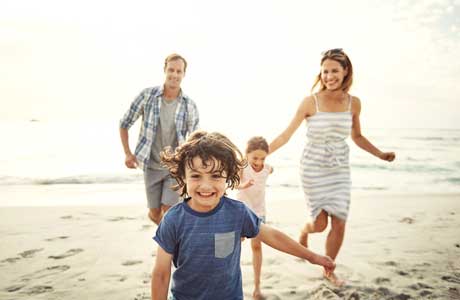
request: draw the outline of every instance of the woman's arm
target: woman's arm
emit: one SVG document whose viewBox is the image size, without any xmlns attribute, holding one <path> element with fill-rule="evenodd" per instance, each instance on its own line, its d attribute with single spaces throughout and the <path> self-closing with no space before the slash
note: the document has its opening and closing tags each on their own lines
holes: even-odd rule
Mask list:
<svg viewBox="0 0 460 300">
<path fill-rule="evenodd" d="M 361 103 L 358 97 L 353 97 L 354 99 L 352 103 L 352 112 L 353 116 L 352 119 L 352 131 L 351 135 L 352 139 L 357 146 L 366 151 L 379 158 L 390 162 L 395 159 L 395 152 L 382 152 L 370 142 L 367 138 L 362 135 L 360 125 L 360 119 Z"/>
<path fill-rule="evenodd" d="M 168 253 L 159 246 L 158 247 L 156 261 L 152 274 L 151 285 L 151 300 L 165 300 L 167 299 L 171 270 L 172 255 Z"/>
<path fill-rule="evenodd" d="M 279 148 L 288 142 L 289 140 L 298 128 L 304 119 L 309 116 L 313 113 L 312 106 L 314 110 L 314 105 L 312 97 L 306 97 L 301 103 L 298 108 L 294 117 L 291 121 L 288 127 L 277 137 L 270 143 L 269 148 L 269 154 L 273 153 Z"/>
</svg>

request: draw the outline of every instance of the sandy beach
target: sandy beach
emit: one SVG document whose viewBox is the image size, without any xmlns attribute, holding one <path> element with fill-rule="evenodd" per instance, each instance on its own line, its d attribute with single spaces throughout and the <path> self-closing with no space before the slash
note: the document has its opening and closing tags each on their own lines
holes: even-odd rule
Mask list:
<svg viewBox="0 0 460 300">
<path fill-rule="evenodd" d="M 267 246 L 263 247 L 264 259 L 262 273 L 262 289 L 268 299 L 460 299 L 460 195 L 394 195 L 371 193 L 354 195 L 344 243 L 337 261 L 337 274 L 348 280 L 345 287 L 335 288 L 322 279 L 321 269 L 306 262 L 276 251 Z M 157 246 L 151 238 L 157 228 L 146 218 L 146 208 L 138 203 L 134 205 L 98 206 L 8 207 L 0 208 L 0 299 L 69 299 L 150 299 L 150 277 Z M 300 193 L 287 193 L 288 189 L 270 187 L 267 192 L 268 224 L 276 227 L 296 239 L 300 226 L 304 221 L 305 207 Z M 250 243 L 245 241 L 241 260 L 245 298 L 250 300 L 253 286 Z M 311 235 L 310 243 L 312 251 L 323 252 L 326 233 Z"/>
</svg>

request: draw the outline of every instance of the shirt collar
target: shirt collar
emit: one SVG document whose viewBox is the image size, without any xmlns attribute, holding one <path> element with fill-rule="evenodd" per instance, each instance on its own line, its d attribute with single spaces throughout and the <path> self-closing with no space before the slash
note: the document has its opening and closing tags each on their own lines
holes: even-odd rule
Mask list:
<svg viewBox="0 0 460 300">
<path fill-rule="evenodd" d="M 156 97 L 161 96 L 163 96 L 164 90 L 164 85 L 161 85 L 158 90 L 157 94 L 155 95 Z M 179 92 L 179 94 L 177 98 L 175 98 L 179 101 L 183 101 L 185 97 L 183 93 L 182 88 L 181 88 Z"/>
</svg>

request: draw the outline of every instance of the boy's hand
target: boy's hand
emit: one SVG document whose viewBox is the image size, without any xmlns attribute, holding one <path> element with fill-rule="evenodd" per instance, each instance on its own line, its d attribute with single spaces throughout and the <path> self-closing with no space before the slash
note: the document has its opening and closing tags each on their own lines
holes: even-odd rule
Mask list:
<svg viewBox="0 0 460 300">
<path fill-rule="evenodd" d="M 323 267 L 325 270 L 325 274 L 328 276 L 333 273 L 334 270 L 336 266 L 335 262 L 328 256 L 317 255 L 313 263 L 316 264 L 323 266 Z"/>
</svg>

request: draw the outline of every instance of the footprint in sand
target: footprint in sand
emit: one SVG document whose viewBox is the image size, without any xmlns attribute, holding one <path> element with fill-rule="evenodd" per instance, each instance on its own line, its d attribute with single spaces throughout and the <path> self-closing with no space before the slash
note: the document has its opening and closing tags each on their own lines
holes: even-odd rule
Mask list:
<svg viewBox="0 0 460 300">
<path fill-rule="evenodd" d="M 413 224 L 415 221 L 416 220 L 410 217 L 405 217 L 399 220 L 400 224 L 401 223 Z"/>
<path fill-rule="evenodd" d="M 54 290 L 52 286 L 40 285 L 36 286 L 34 286 L 23 292 L 28 295 L 35 295 L 44 293 L 48 292 L 52 292 Z"/>
<path fill-rule="evenodd" d="M 423 290 L 418 294 L 422 297 L 426 297 L 429 296 L 433 294 L 431 291 L 427 290 Z"/>
<path fill-rule="evenodd" d="M 20 256 L 23 258 L 29 258 L 33 257 L 35 253 L 43 250 L 43 248 L 39 248 L 41 249 L 35 249 L 27 250 L 18 254 Z"/>
<path fill-rule="evenodd" d="M 113 275 L 108 275 L 109 278 L 113 278 L 118 281 L 121 282 L 123 282 L 127 280 L 128 278 L 127 276 L 118 274 L 111 274 Z"/>
<path fill-rule="evenodd" d="M 77 248 L 75 249 L 71 249 L 66 252 L 66 253 L 59 255 L 52 256 L 48 256 L 48 258 L 53 259 L 61 259 L 72 256 L 84 251 L 83 249 Z"/>
<path fill-rule="evenodd" d="M 141 230 L 143 231 L 150 230 L 153 226 L 154 225 L 146 224 L 144 226 L 143 224 Z"/>
<path fill-rule="evenodd" d="M 137 294 L 134 298 L 134 300 L 150 300 L 151 298 L 150 294 L 142 293 Z"/>
<path fill-rule="evenodd" d="M 434 288 L 430 286 L 421 282 L 419 282 L 408 286 L 408 288 L 415 290 L 426 289 L 432 289 Z"/>
<path fill-rule="evenodd" d="M 457 288 L 453 287 L 450 287 L 448 291 L 449 299 L 460 299 L 460 292 Z"/>
<path fill-rule="evenodd" d="M 116 216 L 118 217 L 114 217 L 107 219 L 108 221 L 113 222 L 121 221 L 126 220 L 135 220 L 135 218 L 130 217 Z"/>
<path fill-rule="evenodd" d="M 382 284 L 386 284 L 390 283 L 390 279 L 388 278 L 382 277 L 378 277 L 374 280 L 374 284 L 375 283 L 379 285 Z"/>
<path fill-rule="evenodd" d="M 1 261 L 0 262 L 1 263 L 6 263 L 4 262 L 10 263 L 14 263 L 22 258 L 18 257 L 13 257 L 11 258 L 7 258 Z"/>
<path fill-rule="evenodd" d="M 384 262 L 384 265 L 389 266 L 397 266 L 398 264 L 396 262 L 392 261 L 391 261 Z"/>
<path fill-rule="evenodd" d="M 35 253 L 43 250 L 43 248 L 39 248 L 41 249 L 33 249 L 24 251 L 17 254 L 21 257 L 17 257 L 7 258 L 1 261 L 0 262 L 1 263 L 14 263 L 21 259 L 22 258 L 29 258 L 33 257 Z"/>
<path fill-rule="evenodd" d="M 49 267 L 21 276 L 21 281 L 23 282 L 27 282 L 32 280 L 39 279 L 50 276 L 56 275 L 69 269 L 70 269 L 70 266 L 66 265 L 56 265 L 58 266 L 53 266 Z"/>
<path fill-rule="evenodd" d="M 5 288 L 5 291 L 8 292 L 15 292 L 19 290 L 20 290 L 26 286 L 24 285 L 15 285 Z"/>
<path fill-rule="evenodd" d="M 442 276 L 441 279 L 448 282 L 460 284 L 460 280 L 459 278 L 447 275 L 448 276 Z"/>
<path fill-rule="evenodd" d="M 144 262 L 140 260 L 129 260 L 122 263 L 123 266 L 130 266 L 138 264 L 142 264 Z"/>
<path fill-rule="evenodd" d="M 59 237 L 49 238 L 45 239 L 45 241 L 52 241 L 66 239 L 70 237 L 68 236 L 57 236 Z"/>
<path fill-rule="evenodd" d="M 398 270 L 397 272 L 396 270 L 396 273 L 402 276 L 407 276 L 410 274 L 407 272 L 402 270 Z"/>
</svg>

